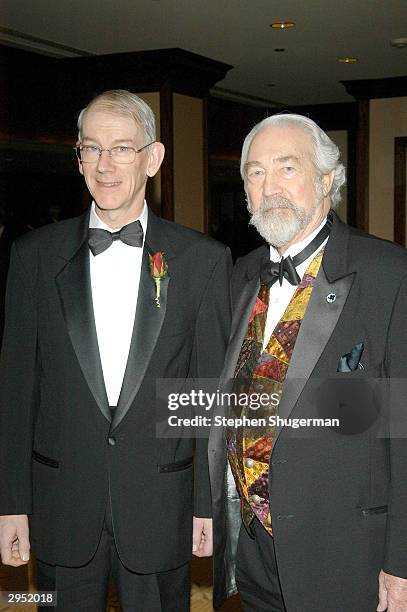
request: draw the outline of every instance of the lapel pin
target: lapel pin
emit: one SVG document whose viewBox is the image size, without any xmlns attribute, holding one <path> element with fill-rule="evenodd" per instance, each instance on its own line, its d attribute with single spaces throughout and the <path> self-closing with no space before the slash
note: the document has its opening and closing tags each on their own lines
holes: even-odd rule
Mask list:
<svg viewBox="0 0 407 612">
<path fill-rule="evenodd" d="M 326 296 L 326 298 L 327 302 L 331 304 L 332 303 L 336 300 L 336 295 L 335 293 L 331 293 Z"/>
</svg>

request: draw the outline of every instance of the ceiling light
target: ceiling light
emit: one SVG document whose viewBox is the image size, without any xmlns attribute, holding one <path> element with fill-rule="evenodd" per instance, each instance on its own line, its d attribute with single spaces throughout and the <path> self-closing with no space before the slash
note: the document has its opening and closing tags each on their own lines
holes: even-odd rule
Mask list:
<svg viewBox="0 0 407 612">
<path fill-rule="evenodd" d="M 295 27 L 295 22 L 291 21 L 278 21 L 271 24 L 270 23 L 270 27 L 274 29 L 287 29 Z"/>
<path fill-rule="evenodd" d="M 406 37 L 403 37 L 399 38 L 395 38 L 390 41 L 390 44 L 394 47 L 399 48 L 403 48 L 407 46 L 407 39 Z"/>
<path fill-rule="evenodd" d="M 354 57 L 350 57 L 346 56 L 348 57 L 341 57 L 336 60 L 340 63 L 347 63 L 345 64 L 355 63 L 359 60 L 358 59 Z"/>
</svg>

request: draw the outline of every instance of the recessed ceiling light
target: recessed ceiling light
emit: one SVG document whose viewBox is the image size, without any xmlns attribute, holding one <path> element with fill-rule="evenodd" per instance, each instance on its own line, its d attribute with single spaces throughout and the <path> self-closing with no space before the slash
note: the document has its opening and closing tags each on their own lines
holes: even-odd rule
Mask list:
<svg viewBox="0 0 407 612">
<path fill-rule="evenodd" d="M 407 39 L 406 37 L 403 37 L 399 38 L 395 38 L 390 41 L 390 44 L 394 47 L 399 48 L 403 48 L 407 46 Z"/>
<path fill-rule="evenodd" d="M 278 21 L 271 24 L 270 23 L 270 27 L 274 29 L 287 29 L 295 27 L 295 22 L 291 21 Z"/>
<path fill-rule="evenodd" d="M 355 63 L 359 60 L 358 59 L 354 57 L 346 56 L 348 57 L 341 57 L 336 60 L 340 63 L 347 63 L 345 64 Z"/>
</svg>

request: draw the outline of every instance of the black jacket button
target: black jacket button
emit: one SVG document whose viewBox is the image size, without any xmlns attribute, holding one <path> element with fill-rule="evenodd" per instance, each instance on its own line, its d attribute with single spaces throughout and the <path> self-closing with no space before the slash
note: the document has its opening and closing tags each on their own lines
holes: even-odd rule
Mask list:
<svg viewBox="0 0 407 612">
<path fill-rule="evenodd" d="M 116 443 L 116 439 L 113 437 L 109 437 L 107 441 L 110 446 L 114 446 Z"/>
</svg>

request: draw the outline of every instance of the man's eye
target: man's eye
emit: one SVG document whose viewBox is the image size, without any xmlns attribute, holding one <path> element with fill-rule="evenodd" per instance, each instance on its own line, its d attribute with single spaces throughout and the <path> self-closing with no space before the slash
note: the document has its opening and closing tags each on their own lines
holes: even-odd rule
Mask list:
<svg viewBox="0 0 407 612">
<path fill-rule="evenodd" d="M 119 153 L 127 153 L 129 151 L 129 147 L 125 146 L 118 146 L 117 148 L 116 146 L 114 150 L 118 152 Z"/>
<path fill-rule="evenodd" d="M 83 146 L 82 147 L 82 151 L 87 152 L 95 152 L 99 151 L 99 148 L 96 146 L 89 145 L 85 145 Z"/>
<path fill-rule="evenodd" d="M 259 168 L 252 168 L 254 169 L 250 169 L 248 173 L 249 176 L 254 178 L 263 176 L 264 174 L 264 170 Z"/>
<path fill-rule="evenodd" d="M 296 171 L 296 168 L 291 166 L 286 166 L 281 170 L 283 170 L 283 174 L 288 177 L 290 177 L 294 175 Z"/>
</svg>

